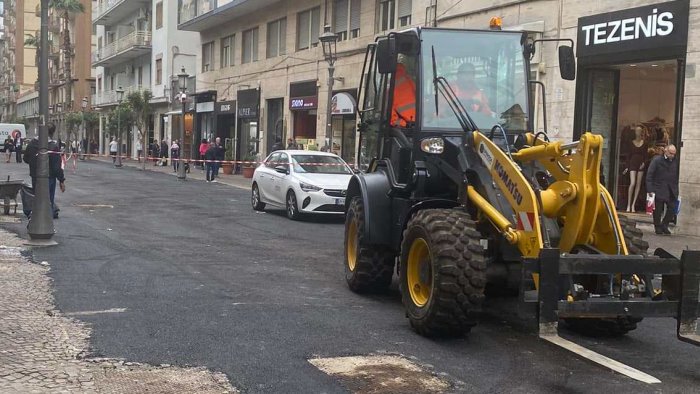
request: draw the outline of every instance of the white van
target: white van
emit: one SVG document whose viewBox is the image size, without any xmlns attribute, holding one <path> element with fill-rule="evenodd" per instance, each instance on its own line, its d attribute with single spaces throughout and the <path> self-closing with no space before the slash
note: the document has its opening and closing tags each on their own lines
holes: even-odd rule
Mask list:
<svg viewBox="0 0 700 394">
<path fill-rule="evenodd" d="M 14 139 L 17 133 L 21 133 L 21 138 L 27 138 L 26 130 L 24 125 L 20 124 L 0 123 L 0 144 L 9 136 Z"/>
</svg>

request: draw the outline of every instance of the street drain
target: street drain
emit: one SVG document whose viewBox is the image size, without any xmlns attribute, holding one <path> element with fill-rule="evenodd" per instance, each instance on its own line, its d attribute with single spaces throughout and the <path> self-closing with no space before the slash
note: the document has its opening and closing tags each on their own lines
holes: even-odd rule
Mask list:
<svg viewBox="0 0 700 394">
<path fill-rule="evenodd" d="M 386 355 L 375 355 L 371 356 L 357 356 L 330 358 L 317 358 L 307 360 L 313 365 L 327 374 L 338 378 L 343 386 L 354 393 L 366 393 L 381 394 L 410 392 L 415 393 L 442 393 L 448 391 L 451 387 L 450 383 L 402 357 Z"/>
</svg>

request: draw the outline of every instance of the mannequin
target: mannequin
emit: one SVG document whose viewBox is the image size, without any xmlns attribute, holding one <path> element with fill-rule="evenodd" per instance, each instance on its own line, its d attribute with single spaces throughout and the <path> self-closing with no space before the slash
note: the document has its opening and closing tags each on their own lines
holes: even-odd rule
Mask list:
<svg viewBox="0 0 700 394">
<path fill-rule="evenodd" d="M 634 139 L 630 141 L 628 148 L 628 165 L 624 172 L 626 174 L 628 170 L 630 174 L 630 183 L 628 191 L 628 202 L 626 212 L 635 212 L 635 206 L 640 190 L 644 174 L 645 164 L 647 152 L 647 148 L 644 138 L 644 129 L 640 126 L 636 126 Z"/>
</svg>

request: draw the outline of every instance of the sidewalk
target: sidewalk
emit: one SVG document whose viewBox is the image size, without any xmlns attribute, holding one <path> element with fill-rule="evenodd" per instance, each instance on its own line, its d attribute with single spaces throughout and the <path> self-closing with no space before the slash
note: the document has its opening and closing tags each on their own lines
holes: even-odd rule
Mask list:
<svg viewBox="0 0 700 394">
<path fill-rule="evenodd" d="M 216 182 L 247 190 L 251 190 L 251 179 L 245 178 L 241 175 L 228 175 L 220 171 Z M 154 166 L 152 162 L 146 162 L 146 171 L 159 172 L 176 176 L 171 163 L 167 166 Z M 197 168 L 191 164 L 190 173 L 185 174 L 187 179 L 206 182 L 206 175 L 205 171 Z M 122 161 L 123 167 L 128 167 L 141 169 L 143 164 L 132 159 L 126 159 Z M 92 156 L 89 161 L 98 161 L 112 165 L 111 157 L 107 156 Z M 82 161 L 78 161 L 78 172 L 81 165 Z M 66 169 L 68 170 L 70 164 L 66 163 Z"/>
</svg>

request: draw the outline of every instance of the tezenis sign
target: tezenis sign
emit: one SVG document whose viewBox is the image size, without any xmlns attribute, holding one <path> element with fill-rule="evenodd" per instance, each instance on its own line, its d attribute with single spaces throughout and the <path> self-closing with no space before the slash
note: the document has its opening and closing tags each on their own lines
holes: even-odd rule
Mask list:
<svg viewBox="0 0 700 394">
<path fill-rule="evenodd" d="M 580 18 L 578 26 L 577 53 L 578 57 L 669 47 L 687 46 L 687 41 L 689 4 L 687 0 L 663 3 Z"/>
</svg>

